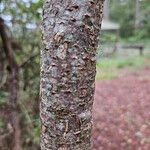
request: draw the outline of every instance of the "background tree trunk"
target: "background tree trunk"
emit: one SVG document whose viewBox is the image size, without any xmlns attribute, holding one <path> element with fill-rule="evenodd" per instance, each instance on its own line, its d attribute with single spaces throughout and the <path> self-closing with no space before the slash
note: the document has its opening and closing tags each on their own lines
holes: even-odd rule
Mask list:
<svg viewBox="0 0 150 150">
<path fill-rule="evenodd" d="M 19 122 L 19 115 L 17 106 L 18 104 L 18 100 L 19 82 L 19 74 L 18 65 L 15 58 L 14 54 L 14 50 L 13 50 L 10 38 L 8 34 L 8 28 L 4 22 L 4 21 L 1 17 L 0 19 L 0 35 L 2 40 L 4 51 L 8 64 L 7 69 L 9 73 L 9 77 L 10 83 L 9 87 L 10 95 L 9 107 L 10 107 L 8 112 L 9 120 L 8 125 L 10 129 L 12 128 L 13 130 L 13 136 L 14 138 L 12 140 L 13 145 L 12 149 L 15 150 L 22 150 L 21 141 L 21 134 Z M 11 130 L 9 131 L 11 134 Z"/>
<path fill-rule="evenodd" d="M 43 23 L 43 48 L 41 52 L 41 85 L 40 89 L 41 93 L 41 99 L 40 112 L 42 124 L 41 139 L 41 150 L 84 150 L 91 149 L 91 128 L 92 124 L 91 117 L 91 113 L 95 86 L 94 86 L 96 70 L 96 50 L 98 42 L 97 37 L 98 39 L 102 17 L 103 0 L 44 0 Z"/>
</svg>

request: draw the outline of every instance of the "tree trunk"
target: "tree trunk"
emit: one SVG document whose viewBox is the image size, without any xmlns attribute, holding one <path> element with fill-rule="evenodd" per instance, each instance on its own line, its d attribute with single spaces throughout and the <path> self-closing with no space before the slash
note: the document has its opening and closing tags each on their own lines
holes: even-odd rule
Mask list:
<svg viewBox="0 0 150 150">
<path fill-rule="evenodd" d="M 103 12 L 104 16 L 104 20 L 109 20 L 110 18 L 109 5 L 110 1 L 109 3 L 109 0 L 105 0 L 104 4 L 104 8 Z"/>
<path fill-rule="evenodd" d="M 41 150 L 91 150 L 91 130 L 92 124 L 91 115 L 95 86 L 94 86 L 96 70 L 96 51 L 98 43 L 98 39 L 102 17 L 103 0 L 44 0 L 43 23 L 43 48 L 41 52 L 41 85 L 40 89 L 41 95 L 41 99 L 40 112 L 42 124 L 41 135 Z"/>
<path fill-rule="evenodd" d="M 10 95 L 10 99 L 9 103 L 10 103 L 8 114 L 9 121 L 8 125 L 13 129 L 13 136 L 14 138 L 12 139 L 13 147 L 12 149 L 15 150 L 20 150 L 22 149 L 21 144 L 21 133 L 19 123 L 19 115 L 17 109 L 18 94 L 19 88 L 19 78 L 18 74 L 19 72 L 17 63 L 14 55 L 14 51 L 12 48 L 12 47 L 6 24 L 5 24 L 3 19 L 1 17 L 0 20 L 0 34 L 2 41 L 4 49 L 5 54 L 8 64 L 7 70 L 9 71 L 10 75 L 9 79 L 10 83 L 9 87 Z"/>
<path fill-rule="evenodd" d="M 135 29 L 139 26 L 140 14 L 140 9 L 139 0 L 135 0 Z"/>
</svg>

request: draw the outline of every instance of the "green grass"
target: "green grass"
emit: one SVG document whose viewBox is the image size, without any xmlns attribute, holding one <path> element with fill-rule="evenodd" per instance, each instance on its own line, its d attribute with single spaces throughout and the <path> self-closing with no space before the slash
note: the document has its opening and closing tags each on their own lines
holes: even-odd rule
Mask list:
<svg viewBox="0 0 150 150">
<path fill-rule="evenodd" d="M 97 61 L 97 69 L 96 80 L 109 80 L 114 78 L 118 76 L 119 74 L 119 72 L 122 68 L 129 67 L 134 70 L 135 69 L 137 69 L 145 65 L 146 63 L 147 57 L 150 57 L 148 56 L 127 56 L 129 57 L 113 56 L 115 57 L 107 58 L 103 58 Z"/>
</svg>

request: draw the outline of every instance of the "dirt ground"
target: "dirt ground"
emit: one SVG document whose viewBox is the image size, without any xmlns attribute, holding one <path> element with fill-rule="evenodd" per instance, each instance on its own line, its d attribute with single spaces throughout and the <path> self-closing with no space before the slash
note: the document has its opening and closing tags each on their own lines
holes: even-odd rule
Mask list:
<svg viewBox="0 0 150 150">
<path fill-rule="evenodd" d="M 150 150 L 150 67 L 145 67 L 144 69 L 140 70 L 130 73 L 124 73 L 119 77 L 112 80 L 100 81 L 96 81 L 96 89 L 94 106 L 93 115 L 94 113 L 93 141 L 93 150 Z"/>
</svg>

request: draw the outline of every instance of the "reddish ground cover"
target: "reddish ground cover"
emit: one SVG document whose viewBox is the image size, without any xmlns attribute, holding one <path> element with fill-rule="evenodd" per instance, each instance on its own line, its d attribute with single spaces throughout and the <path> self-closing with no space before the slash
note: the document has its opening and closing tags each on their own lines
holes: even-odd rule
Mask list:
<svg viewBox="0 0 150 150">
<path fill-rule="evenodd" d="M 93 141 L 93 150 L 150 150 L 150 66 L 143 69 L 129 74 L 125 74 L 115 79 L 108 81 L 96 81 L 96 89 L 94 106 L 93 115 L 94 113 Z"/>
</svg>

